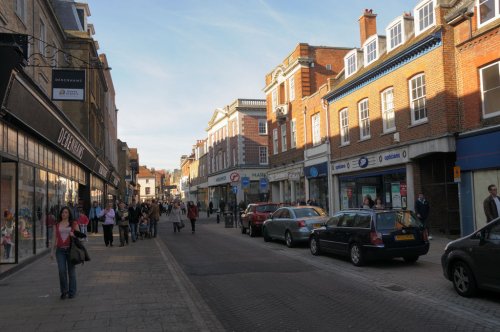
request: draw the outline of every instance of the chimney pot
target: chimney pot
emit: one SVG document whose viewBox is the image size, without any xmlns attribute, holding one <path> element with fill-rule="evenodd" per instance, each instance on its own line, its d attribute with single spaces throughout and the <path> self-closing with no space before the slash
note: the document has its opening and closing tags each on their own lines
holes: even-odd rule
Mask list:
<svg viewBox="0 0 500 332">
<path fill-rule="evenodd" d="M 376 18 L 377 14 L 374 14 L 372 9 L 365 9 L 365 11 L 361 17 L 359 18 L 360 30 L 360 35 L 361 47 L 367 39 L 371 36 L 377 33 L 376 24 Z"/>
</svg>

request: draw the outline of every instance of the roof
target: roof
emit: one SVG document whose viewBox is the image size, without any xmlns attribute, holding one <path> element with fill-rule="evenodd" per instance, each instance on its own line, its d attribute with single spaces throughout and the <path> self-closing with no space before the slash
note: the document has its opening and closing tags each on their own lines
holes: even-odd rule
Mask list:
<svg viewBox="0 0 500 332">
<path fill-rule="evenodd" d="M 145 166 L 139 166 L 139 170 L 138 177 L 140 178 L 153 177 L 154 179 L 155 175 Z"/>
</svg>

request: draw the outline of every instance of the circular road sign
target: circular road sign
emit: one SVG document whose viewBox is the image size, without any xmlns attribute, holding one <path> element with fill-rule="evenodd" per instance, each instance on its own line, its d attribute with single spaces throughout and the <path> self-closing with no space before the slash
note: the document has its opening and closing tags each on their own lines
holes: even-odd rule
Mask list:
<svg viewBox="0 0 500 332">
<path fill-rule="evenodd" d="M 238 182 L 240 181 L 240 177 L 239 173 L 235 172 L 234 172 L 230 174 L 230 178 L 231 182 Z"/>
</svg>

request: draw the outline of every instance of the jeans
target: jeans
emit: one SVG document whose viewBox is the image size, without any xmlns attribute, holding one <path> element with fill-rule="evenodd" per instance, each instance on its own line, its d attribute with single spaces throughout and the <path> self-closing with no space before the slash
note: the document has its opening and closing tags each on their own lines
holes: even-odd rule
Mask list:
<svg viewBox="0 0 500 332">
<path fill-rule="evenodd" d="M 157 235 L 157 220 L 151 219 L 150 224 L 150 226 L 149 230 L 152 237 L 156 237 Z"/>
<path fill-rule="evenodd" d="M 136 223 L 130 223 L 130 229 L 132 241 L 135 242 L 137 240 L 138 236 L 137 231 L 138 233 L 138 224 Z"/>
<path fill-rule="evenodd" d="M 58 267 L 59 275 L 60 288 L 61 294 L 67 294 L 72 297 L 76 294 L 77 287 L 76 278 L 75 265 L 71 264 L 69 255 L 70 249 L 56 248 L 56 258 Z M 68 283 L 68 276 L 69 278 L 69 286 Z"/>
<path fill-rule="evenodd" d="M 124 245 L 126 242 L 128 245 L 128 236 L 129 226 L 127 225 L 125 226 L 119 226 L 119 231 L 120 241 L 121 245 Z"/>
<path fill-rule="evenodd" d="M 93 218 L 95 219 L 91 219 L 91 231 L 94 233 L 98 233 L 98 222 L 99 222 L 97 218 Z"/>
<path fill-rule="evenodd" d="M 112 245 L 113 241 L 113 226 L 115 225 L 111 224 L 107 225 L 103 224 L 104 241 L 106 245 L 106 246 L 111 245 Z"/>
</svg>

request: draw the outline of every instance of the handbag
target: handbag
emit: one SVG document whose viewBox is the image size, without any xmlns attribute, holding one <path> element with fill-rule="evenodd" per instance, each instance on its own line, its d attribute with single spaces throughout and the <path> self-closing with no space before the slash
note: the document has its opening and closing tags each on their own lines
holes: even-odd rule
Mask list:
<svg viewBox="0 0 500 332">
<path fill-rule="evenodd" d="M 82 264 L 86 261 L 90 261 L 90 257 L 85 247 L 81 241 L 77 238 L 71 238 L 70 253 L 69 252 L 70 258 L 70 260 L 73 265 Z"/>
</svg>

